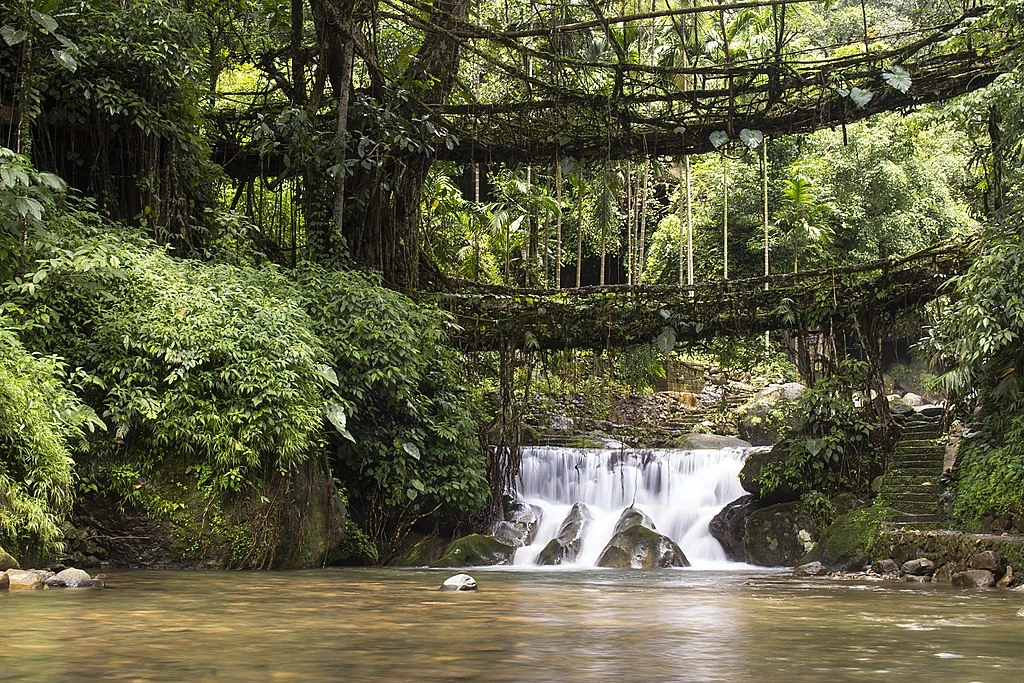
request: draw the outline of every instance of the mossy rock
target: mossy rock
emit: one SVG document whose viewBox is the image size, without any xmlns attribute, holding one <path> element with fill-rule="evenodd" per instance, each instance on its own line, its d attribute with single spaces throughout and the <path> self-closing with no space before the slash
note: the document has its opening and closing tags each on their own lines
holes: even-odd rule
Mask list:
<svg viewBox="0 0 1024 683">
<path fill-rule="evenodd" d="M 501 542 L 492 536 L 473 534 L 456 540 L 449 544 L 441 558 L 430 564 L 435 567 L 457 567 L 498 565 L 511 564 L 515 554 L 515 548 Z"/>
<path fill-rule="evenodd" d="M 392 566 L 415 567 L 428 566 L 440 559 L 449 543 L 435 535 L 409 534 L 399 551 L 387 564 Z"/>
<path fill-rule="evenodd" d="M 765 566 L 793 566 L 813 549 L 820 532 L 812 518 L 798 502 L 788 502 L 770 506 L 753 512 L 747 520 L 744 536 L 744 547 L 749 563 Z"/>
<path fill-rule="evenodd" d="M 633 569 L 645 569 L 689 566 L 689 562 L 677 544 L 669 538 L 640 524 L 634 524 L 615 534 L 603 551 L 597 562 L 598 566 L 608 568 Z"/>
<path fill-rule="evenodd" d="M 853 570 L 860 570 L 871 562 L 874 557 L 873 553 L 881 524 L 892 511 L 886 508 L 876 507 L 866 507 L 841 515 L 823 532 L 816 548 L 801 559 L 801 562 L 819 561 L 831 569 L 844 571 Z"/>
</svg>

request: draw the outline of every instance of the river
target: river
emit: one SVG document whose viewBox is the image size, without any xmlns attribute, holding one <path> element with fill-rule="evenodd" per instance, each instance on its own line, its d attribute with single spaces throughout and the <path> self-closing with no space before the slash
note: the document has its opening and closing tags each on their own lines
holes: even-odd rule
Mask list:
<svg viewBox="0 0 1024 683">
<path fill-rule="evenodd" d="M 728 570 L 472 570 L 481 588 L 477 593 L 441 593 L 435 588 L 454 571 L 418 569 L 346 569 L 279 573 L 185 572 L 108 572 L 106 590 L 0 592 L 0 680 L 35 681 L 116 680 L 563 681 L 792 681 L 877 680 L 1020 681 L 1024 667 L 1024 620 L 1015 616 L 1024 603 L 1022 591 L 959 591 L 946 586 L 797 579 L 771 570 L 753 568 Z"/>
</svg>

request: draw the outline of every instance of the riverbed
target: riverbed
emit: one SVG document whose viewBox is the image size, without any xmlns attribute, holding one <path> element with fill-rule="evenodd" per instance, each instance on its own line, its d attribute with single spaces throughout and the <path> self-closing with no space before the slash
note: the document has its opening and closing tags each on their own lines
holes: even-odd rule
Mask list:
<svg viewBox="0 0 1024 683">
<path fill-rule="evenodd" d="M 962 591 L 940 585 L 798 579 L 777 571 L 748 568 L 725 570 L 473 570 L 481 590 L 474 593 L 441 593 L 435 588 L 454 571 L 419 569 L 348 569 L 290 572 L 107 572 L 107 589 L 0 593 L 0 681 L 127 680 L 564 681 L 775 681 L 888 680 L 1020 681 L 1024 667 L 1024 620 L 1015 616 L 1024 605 L 1024 591 Z"/>
</svg>

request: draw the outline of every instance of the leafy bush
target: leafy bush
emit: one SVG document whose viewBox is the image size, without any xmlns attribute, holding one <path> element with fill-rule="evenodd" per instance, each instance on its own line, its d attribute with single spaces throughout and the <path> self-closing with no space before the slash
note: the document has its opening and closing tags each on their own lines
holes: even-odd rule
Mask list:
<svg viewBox="0 0 1024 683">
<path fill-rule="evenodd" d="M 34 551 L 46 556 L 58 554 L 62 548 L 63 524 L 72 504 L 74 478 L 71 448 L 82 443 L 83 429 L 93 430 L 104 425 L 90 409 L 80 404 L 64 384 L 65 367 L 56 358 L 30 355 L 23 347 L 4 319 L 0 318 L 0 545 L 16 551 Z"/>
<path fill-rule="evenodd" d="M 876 450 L 871 441 L 872 426 L 854 404 L 852 387 L 859 384 L 855 377 L 863 374 L 864 368 L 857 362 L 847 362 L 833 375 L 817 382 L 800 397 L 795 412 L 804 417 L 804 427 L 797 432 L 790 433 L 782 442 L 788 454 L 783 475 L 787 481 L 799 482 L 801 490 L 830 493 L 865 489 L 878 462 Z"/>
<path fill-rule="evenodd" d="M 485 502 L 487 493 L 483 460 L 467 403 L 467 389 L 460 381 L 461 359 L 446 343 L 445 327 L 450 320 L 437 309 L 417 305 L 410 298 L 383 287 L 371 276 L 307 266 L 297 271 L 297 291 L 309 313 L 313 328 L 325 346 L 339 378 L 338 397 L 349 419 L 347 427 L 352 439 L 335 438 L 336 461 L 367 532 L 387 553 L 398 546 L 405 532 L 417 519 L 439 510 L 463 514 L 477 511 Z"/>
</svg>

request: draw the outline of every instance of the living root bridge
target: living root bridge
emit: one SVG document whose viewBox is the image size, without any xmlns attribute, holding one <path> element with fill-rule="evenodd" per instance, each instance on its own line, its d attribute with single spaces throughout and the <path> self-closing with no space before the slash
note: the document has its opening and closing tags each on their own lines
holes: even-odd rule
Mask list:
<svg viewBox="0 0 1024 683">
<path fill-rule="evenodd" d="M 562 290 L 516 290 L 459 282 L 462 291 L 436 294 L 438 304 L 455 315 L 457 327 L 452 330 L 453 343 L 466 350 L 531 349 L 604 349 L 659 341 L 667 345 L 694 343 L 713 338 L 750 335 L 776 330 L 814 332 L 869 320 L 888 322 L 938 296 L 951 277 L 967 270 L 973 249 L 971 243 L 943 243 L 902 259 L 877 261 L 849 267 L 762 278 L 701 283 L 693 286 L 615 286 Z"/>
</svg>

